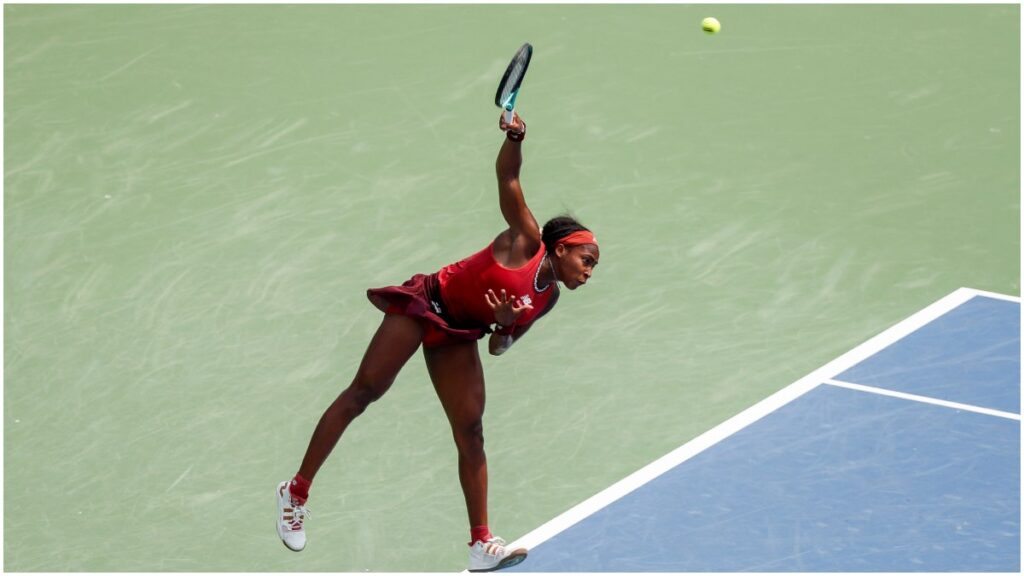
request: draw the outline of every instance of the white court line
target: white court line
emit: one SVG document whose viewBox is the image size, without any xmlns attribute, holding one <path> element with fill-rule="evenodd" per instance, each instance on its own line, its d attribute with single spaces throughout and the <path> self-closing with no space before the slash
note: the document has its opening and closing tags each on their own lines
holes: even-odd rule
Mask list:
<svg viewBox="0 0 1024 576">
<path fill-rule="evenodd" d="M 1021 303 L 1021 297 L 985 291 L 973 289 L 960 288 L 975 295 L 996 299 L 1014 302 Z"/>
<path fill-rule="evenodd" d="M 532 548 L 544 542 L 661 475 L 806 393 L 975 297 L 983 296 L 1020 302 L 1020 298 L 965 288 L 960 288 L 856 347 L 825 365 L 621 480 L 523 536 L 508 546 Z"/>
<path fill-rule="evenodd" d="M 1021 421 L 1021 415 L 982 407 L 911 394 L 864 385 L 830 379 L 823 382 L 826 384 L 858 391 L 897 398 L 940 406 L 1019 421 Z"/>
</svg>

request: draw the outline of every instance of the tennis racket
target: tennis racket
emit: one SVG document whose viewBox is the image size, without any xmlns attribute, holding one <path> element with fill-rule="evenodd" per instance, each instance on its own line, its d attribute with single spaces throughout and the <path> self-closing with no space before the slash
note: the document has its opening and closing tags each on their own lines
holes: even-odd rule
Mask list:
<svg viewBox="0 0 1024 576">
<path fill-rule="evenodd" d="M 519 48 L 507 68 L 499 84 L 495 99 L 495 105 L 505 110 L 506 122 L 511 125 L 516 99 L 532 56 L 532 44 L 526 43 Z"/>
</svg>

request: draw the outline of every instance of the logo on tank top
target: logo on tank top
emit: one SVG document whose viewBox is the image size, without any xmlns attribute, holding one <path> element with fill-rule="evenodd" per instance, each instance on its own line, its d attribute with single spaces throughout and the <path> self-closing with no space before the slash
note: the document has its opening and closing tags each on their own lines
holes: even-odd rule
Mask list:
<svg viewBox="0 0 1024 576">
<path fill-rule="evenodd" d="M 524 295 L 519 298 L 522 303 L 526 305 L 532 305 L 532 300 L 529 295 Z"/>
</svg>

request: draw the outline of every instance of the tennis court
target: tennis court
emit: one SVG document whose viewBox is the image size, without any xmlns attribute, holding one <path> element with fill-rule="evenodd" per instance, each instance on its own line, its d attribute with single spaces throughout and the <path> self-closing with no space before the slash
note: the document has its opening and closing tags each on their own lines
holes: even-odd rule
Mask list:
<svg viewBox="0 0 1024 576">
<path fill-rule="evenodd" d="M 529 41 L 535 52 L 515 108 L 529 126 L 522 172 L 524 194 L 539 221 L 569 210 L 601 238 L 601 264 L 588 286 L 569 294 L 505 356 L 484 358 L 490 526 L 508 541 L 536 538 L 537 549 L 522 570 L 555 569 L 568 545 L 606 546 L 616 557 L 581 556 L 623 570 L 658 570 L 681 558 L 696 570 L 860 568 L 933 570 L 1007 565 L 1012 555 L 994 532 L 1020 533 L 985 507 L 1017 496 L 1000 488 L 1017 477 L 993 469 L 985 499 L 974 474 L 952 475 L 958 464 L 985 470 L 1014 449 L 1004 431 L 1020 421 L 876 393 L 877 389 L 1020 414 L 1012 398 L 937 377 L 970 365 L 1005 384 L 1006 362 L 955 338 L 981 321 L 960 306 L 928 326 L 951 326 L 932 342 L 925 327 L 862 363 L 824 375 L 800 395 L 557 535 L 536 531 L 682 446 L 690 446 L 820 368 L 963 287 L 1016 298 L 1020 295 L 1020 5 L 961 5 L 6 5 L 4 9 L 4 346 L 4 571 L 457 572 L 466 568 L 466 514 L 450 430 L 419 355 L 410 360 L 390 391 L 350 428 L 316 478 L 311 494 L 308 548 L 299 555 L 285 549 L 275 533 L 274 487 L 295 472 L 318 417 L 350 380 L 381 317 L 364 292 L 438 269 L 485 246 L 503 226 L 495 189 L 495 157 L 501 142 L 494 86 L 516 48 Z M 669 556 L 654 536 L 683 529 L 696 555 L 758 532 L 727 558 Z M 671 527 L 657 514 L 617 515 L 634 498 L 640 506 L 678 509 L 688 522 Z M 867 553 L 898 529 L 908 549 Z M 654 549 L 614 547 L 629 536 L 648 537 Z M 707 15 L 723 24 L 715 36 L 700 31 Z M 600 520 L 604 534 L 577 532 Z M 829 487 L 852 497 L 829 500 Z"/>
</svg>

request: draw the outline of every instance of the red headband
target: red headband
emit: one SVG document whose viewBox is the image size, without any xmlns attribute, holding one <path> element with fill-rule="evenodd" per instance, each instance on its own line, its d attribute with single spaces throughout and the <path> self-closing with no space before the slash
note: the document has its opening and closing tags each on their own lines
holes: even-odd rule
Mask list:
<svg viewBox="0 0 1024 576">
<path fill-rule="evenodd" d="M 572 233 L 557 241 L 556 244 L 563 244 L 570 247 L 588 244 L 598 245 L 596 238 L 593 233 L 587 230 L 580 230 Z"/>
</svg>

